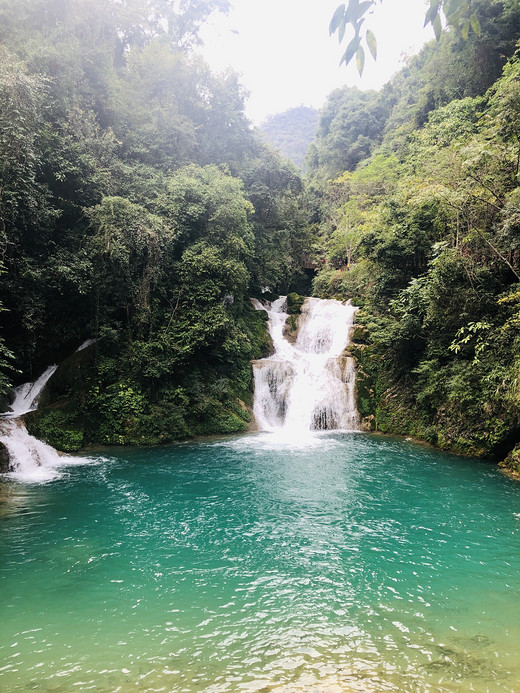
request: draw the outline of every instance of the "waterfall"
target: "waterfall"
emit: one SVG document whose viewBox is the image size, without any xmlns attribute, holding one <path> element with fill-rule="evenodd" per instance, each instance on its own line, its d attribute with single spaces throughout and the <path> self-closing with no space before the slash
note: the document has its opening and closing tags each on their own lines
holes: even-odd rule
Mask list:
<svg viewBox="0 0 520 693">
<path fill-rule="evenodd" d="M 48 367 L 44 373 L 35 381 L 23 384 L 14 390 L 14 400 L 10 406 L 11 411 L 3 415 L 12 418 L 21 416 L 37 408 L 40 395 L 48 381 L 57 369 L 56 364 Z"/>
<path fill-rule="evenodd" d="M 266 310 L 269 316 L 268 325 L 273 342 L 274 355 L 253 363 L 255 383 L 254 413 L 259 429 L 265 431 L 284 431 L 290 435 L 315 430 L 358 430 L 358 416 L 355 404 L 355 366 L 353 358 L 344 356 L 344 351 L 349 341 L 349 334 L 357 308 L 348 303 L 308 297 L 302 307 L 298 334 L 295 344 L 291 344 L 283 333 L 287 318 L 285 297 L 281 297 L 270 305 L 254 302 L 255 308 Z"/>
<path fill-rule="evenodd" d="M 48 481 L 60 476 L 58 468 L 67 464 L 83 464 L 91 461 L 84 458 L 61 455 L 53 448 L 29 434 L 21 417 L 25 414 L 36 409 L 41 393 L 58 366 L 54 365 L 48 368 L 36 381 L 24 384 L 15 389 L 14 399 L 11 405 L 11 410 L 0 415 L 0 440 L 8 450 L 11 470 L 7 476 L 24 481 L 41 482 Z"/>
</svg>

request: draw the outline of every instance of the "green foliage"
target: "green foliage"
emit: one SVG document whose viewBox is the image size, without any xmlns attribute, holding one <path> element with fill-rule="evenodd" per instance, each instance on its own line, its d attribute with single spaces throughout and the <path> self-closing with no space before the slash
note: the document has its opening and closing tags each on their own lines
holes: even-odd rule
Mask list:
<svg viewBox="0 0 520 693">
<path fill-rule="evenodd" d="M 307 163 L 309 174 L 320 179 L 334 178 L 346 171 L 353 171 L 359 163 L 369 155 L 382 138 L 386 120 L 389 114 L 390 102 L 385 98 L 385 94 L 372 91 L 363 92 L 355 87 L 346 87 L 332 92 L 329 96 L 326 104 L 320 113 L 316 139 L 309 149 Z"/>
<path fill-rule="evenodd" d="M 520 478 L 520 446 L 517 445 L 499 465 L 503 469 L 507 472 L 511 474 L 516 478 Z"/>
<path fill-rule="evenodd" d="M 375 61 L 377 57 L 377 46 L 376 37 L 370 29 L 364 30 L 363 25 L 368 14 L 377 3 L 377 0 L 348 0 L 347 4 L 342 4 L 337 8 L 332 17 L 329 28 L 329 34 L 338 33 L 338 40 L 341 45 L 349 24 L 354 34 L 350 41 L 340 61 L 341 66 L 344 61 L 347 66 L 355 55 L 358 73 L 363 75 L 365 60 L 364 42 Z M 464 40 L 468 39 L 470 29 L 477 36 L 481 35 L 481 27 L 478 14 L 474 9 L 471 0 L 431 0 L 425 16 L 425 25 L 431 23 L 437 40 L 441 38 L 442 28 L 441 16 L 443 15 L 448 25 L 457 30 Z"/>
<path fill-rule="evenodd" d="M 276 153 L 264 150 L 261 155 L 252 159 L 242 171 L 246 193 L 254 208 L 254 213 L 251 219 L 255 241 L 253 255 L 248 264 L 251 275 L 251 284 L 254 294 L 258 295 L 266 289 L 272 292 L 287 293 L 301 276 L 301 268 L 310 246 L 310 229 L 307 223 L 306 200 L 303 192 L 301 178 L 293 165 L 280 159 Z"/>
<path fill-rule="evenodd" d="M 300 314 L 302 306 L 306 298 L 297 294 L 293 292 L 287 295 L 287 313 L 290 315 L 296 315 Z"/>
<path fill-rule="evenodd" d="M 348 0 L 347 5 L 343 4 L 337 8 L 331 20 L 328 33 L 332 34 L 338 32 L 339 43 L 341 43 L 345 35 L 347 24 L 351 25 L 354 35 L 348 44 L 346 50 L 341 59 L 340 66 L 344 61 L 347 66 L 351 60 L 356 56 L 357 68 L 360 75 L 362 75 L 364 68 L 365 53 L 362 42 L 363 38 L 373 57 L 376 60 L 377 52 L 377 45 L 375 36 L 371 30 L 367 30 L 362 37 L 361 32 L 362 26 L 365 21 L 364 16 L 372 6 L 376 4 L 374 0 L 367 0 L 363 2 L 359 2 L 359 0 Z"/>
<path fill-rule="evenodd" d="M 263 318 L 250 307 L 248 295 L 267 283 L 276 289 L 298 280 L 308 241 L 300 177 L 295 168 L 268 150 L 244 117 L 244 92 L 233 72 L 216 76 L 191 49 L 199 40 L 199 28 L 213 11 L 228 11 L 228 0 L 173 1 L 151 0 L 74 2 L 70 0 L 0 0 L 0 251 L 6 270 L 2 285 L 4 341 L 0 341 L 0 390 L 6 390 L 12 366 L 20 368 L 20 380 L 32 378 L 50 362 L 59 362 L 89 336 L 97 339 L 91 363 L 72 367 L 50 399 L 51 408 L 40 421 L 38 431 L 58 448 L 69 450 L 88 443 L 153 444 L 206 432 L 237 431 L 247 427 L 251 397 L 251 359 L 268 354 L 271 347 Z"/>
<path fill-rule="evenodd" d="M 306 269 L 318 266 L 314 289 L 318 295 L 354 299 L 363 307 L 353 349 L 359 365 L 358 398 L 361 413 L 373 429 L 415 435 L 463 453 L 505 455 L 517 441 L 520 428 L 520 333 L 519 62 L 514 57 L 520 11 L 518 0 L 477 0 L 458 2 L 431 3 L 428 20 L 438 27 L 441 11 L 451 28 L 414 58 L 380 93 L 345 88 L 332 93 L 320 116 L 317 135 L 308 156 L 309 184 L 305 189 L 297 169 L 261 144 L 244 116 L 243 92 L 234 74 L 215 75 L 189 50 L 209 12 L 228 9 L 227 1 L 167 2 L 147 0 L 78 3 L 67 0 L 0 0 L 0 248 L 6 272 L 2 284 L 4 342 L 0 342 L 0 367 L 13 361 L 27 379 L 72 351 L 87 337 L 98 337 L 91 361 L 78 376 L 75 368 L 31 426 L 59 448 L 72 449 L 87 443 L 156 444 L 200 434 L 245 430 L 252 397 L 250 360 L 270 353 L 263 311 L 254 311 L 247 297 L 266 291 L 288 293 L 292 321 L 300 308 Z M 350 2 L 336 13 L 332 28 L 344 39 L 349 23 L 355 31 L 346 50 L 362 70 L 367 49 L 375 57 L 378 45 L 362 21 L 372 2 Z"/>
<path fill-rule="evenodd" d="M 52 408 L 43 412 L 34 412 L 26 417 L 26 423 L 29 433 L 37 437 L 58 450 L 69 453 L 76 452 L 82 448 L 84 444 L 84 434 L 82 428 L 81 422 L 76 412 L 64 409 L 56 409 Z"/>
<path fill-rule="evenodd" d="M 518 440 L 520 428 L 519 364 L 520 326 L 518 288 L 520 278 L 519 217 L 519 64 L 514 55 L 498 76 L 493 48 L 489 47 L 483 67 L 477 67 L 491 36 L 511 53 L 515 50 L 507 20 L 520 17 L 519 3 L 473 3 L 482 31 L 468 32 L 467 41 L 457 44 L 456 34 L 450 31 L 399 74 L 385 93 L 391 104 L 382 145 L 354 168 L 321 185 L 320 231 L 319 252 L 323 259 L 313 287 L 317 295 L 353 299 L 363 306 L 352 352 L 358 361 L 358 408 L 368 427 L 381 431 L 416 436 L 461 454 L 502 457 Z M 455 86 L 463 82 L 462 66 L 474 65 L 464 90 Z M 442 88 L 434 69 L 444 76 Z M 455 11 L 447 2 L 444 11 Z"/>
<path fill-rule="evenodd" d="M 269 117 L 261 124 L 260 131 L 267 143 L 279 151 L 283 157 L 293 162 L 300 170 L 304 171 L 307 152 L 315 136 L 318 124 L 318 112 L 314 109 L 303 105 Z"/>
</svg>

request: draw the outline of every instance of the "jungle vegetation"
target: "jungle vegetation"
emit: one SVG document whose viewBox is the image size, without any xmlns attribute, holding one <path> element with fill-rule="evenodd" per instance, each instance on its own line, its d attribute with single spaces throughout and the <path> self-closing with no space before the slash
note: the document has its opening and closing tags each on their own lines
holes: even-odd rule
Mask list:
<svg viewBox="0 0 520 693">
<path fill-rule="evenodd" d="M 293 162 L 300 171 L 304 171 L 309 147 L 315 138 L 318 122 L 318 110 L 304 105 L 289 109 L 284 112 L 268 116 L 260 127 L 260 132 L 268 144 L 279 151 L 283 157 Z"/>
<path fill-rule="evenodd" d="M 211 12 L 227 10 L 228 0 L 89 0 L 0 0 L 0 255 L 2 272 L 3 340 L 0 344 L 1 388 L 38 376 L 49 363 L 61 361 L 87 339 L 97 340 L 89 349 L 79 353 L 73 378 L 56 378 L 48 396 L 51 409 L 33 417 L 30 429 L 65 450 L 89 443 L 156 443 L 198 434 L 246 429 L 251 384 L 250 359 L 262 355 L 268 347 L 264 320 L 250 306 L 249 296 L 264 287 L 281 292 L 297 285 L 308 234 L 302 205 L 303 185 L 296 168 L 263 145 L 244 115 L 243 92 L 235 73 L 215 75 L 194 51 L 200 26 Z"/>
<path fill-rule="evenodd" d="M 346 88 L 333 91 L 319 116 L 316 136 L 309 149 L 305 179 L 294 165 L 267 147 L 244 116 L 244 95 L 236 74 L 215 75 L 194 52 L 200 26 L 211 11 L 227 11 L 226 0 L 91 0 L 0 0 L 0 238 L 2 282 L 1 388 L 36 377 L 49 363 L 65 360 L 51 383 L 45 407 L 28 419 L 30 430 L 63 450 L 74 450 L 88 443 L 151 444 L 207 433 L 245 430 L 252 390 L 250 361 L 270 350 L 262 312 L 253 311 L 248 298 L 268 289 L 272 293 L 309 292 L 304 267 L 316 267 L 313 291 L 317 296 L 351 299 L 361 306 L 352 350 L 358 361 L 358 405 L 366 424 L 379 431 L 412 435 L 463 454 L 508 458 L 511 469 L 518 465 L 520 433 L 520 59 L 519 48 L 520 0 L 472 0 L 469 29 L 455 19 L 453 2 L 433 3 L 448 18 L 448 29 L 412 59 L 380 92 Z M 86 339 L 95 340 L 86 350 L 73 352 Z"/>
<path fill-rule="evenodd" d="M 520 53 L 519 49 L 520 3 L 516 0 L 472 1 L 481 29 L 466 36 L 451 30 L 427 46 L 378 93 L 344 89 L 333 93 L 321 114 L 317 138 L 311 148 L 309 163 L 319 238 L 315 239 L 319 270 L 315 283 L 316 295 L 351 298 L 361 306 L 353 350 L 359 362 L 358 394 L 361 413 L 375 430 L 417 436 L 445 448 L 470 455 L 504 457 L 520 441 Z M 508 457 L 513 468 L 518 451 Z"/>
</svg>

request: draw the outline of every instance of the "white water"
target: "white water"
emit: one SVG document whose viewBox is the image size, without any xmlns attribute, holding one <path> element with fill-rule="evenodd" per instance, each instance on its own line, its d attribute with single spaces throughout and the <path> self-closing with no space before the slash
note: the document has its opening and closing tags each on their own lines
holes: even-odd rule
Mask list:
<svg viewBox="0 0 520 693">
<path fill-rule="evenodd" d="M 56 365 L 51 365 L 47 369 L 36 381 L 23 384 L 14 390 L 14 399 L 10 407 L 11 411 L 3 415 L 8 416 L 12 418 L 21 416 L 36 409 L 41 394 L 45 386 L 50 378 L 54 373 L 57 367 Z"/>
<path fill-rule="evenodd" d="M 68 464 L 83 464 L 91 461 L 84 458 L 60 455 L 55 449 L 29 434 L 23 422 L 21 416 L 37 408 L 40 396 L 46 384 L 58 366 L 54 365 L 48 368 L 34 383 L 26 383 L 16 388 L 15 395 L 10 411 L 3 414 L 0 420 L 0 441 L 5 444 L 9 453 L 11 470 L 8 475 L 21 481 L 42 482 L 49 481 L 60 476 L 58 468 Z"/>
<path fill-rule="evenodd" d="M 77 348 L 76 353 L 77 353 L 83 350 L 99 341 L 98 339 L 87 339 Z"/>
<path fill-rule="evenodd" d="M 255 391 L 254 412 L 258 428 L 263 431 L 282 432 L 293 440 L 314 430 L 358 430 L 359 423 L 354 394 L 355 378 L 355 367 L 353 359 L 344 355 L 357 308 L 348 303 L 331 300 L 308 298 L 303 305 L 297 340 L 293 346 L 284 336 L 284 326 L 287 318 L 285 297 L 281 297 L 270 305 L 255 302 L 255 308 L 266 310 L 269 315 L 269 330 L 274 344 L 274 355 L 254 363 Z"/>
</svg>

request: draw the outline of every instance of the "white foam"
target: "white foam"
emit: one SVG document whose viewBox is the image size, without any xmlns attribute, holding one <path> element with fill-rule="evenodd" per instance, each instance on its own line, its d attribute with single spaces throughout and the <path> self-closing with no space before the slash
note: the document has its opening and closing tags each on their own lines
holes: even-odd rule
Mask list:
<svg viewBox="0 0 520 693">
<path fill-rule="evenodd" d="M 0 423 L 0 441 L 4 443 L 9 453 L 12 470 L 6 476 L 19 481 L 40 483 L 59 478 L 62 474 L 60 469 L 67 465 L 90 464 L 94 461 L 87 458 L 66 455 L 62 455 L 50 446 L 29 434 L 21 419 L 6 419 Z"/>
<path fill-rule="evenodd" d="M 10 407 L 10 411 L 5 413 L 5 416 L 13 418 L 21 416 L 37 408 L 40 396 L 47 382 L 57 369 L 57 365 L 51 365 L 46 370 L 36 381 L 23 384 L 15 389 L 15 397 Z"/>
<path fill-rule="evenodd" d="M 83 457 L 63 455 L 47 444 L 30 435 L 20 417 L 37 408 L 40 396 L 46 384 L 56 370 L 57 366 L 52 364 L 34 383 L 26 383 L 15 389 L 15 397 L 9 412 L 4 413 L 0 423 L 0 440 L 6 447 L 9 454 L 10 470 L 5 476 L 22 482 L 44 483 L 63 476 L 60 469 L 67 465 L 92 464 L 93 460 Z"/>
<path fill-rule="evenodd" d="M 290 444 L 312 444 L 311 430 L 339 430 L 358 431 L 359 419 L 355 403 L 355 367 L 353 359 L 344 355 L 357 308 L 348 303 L 332 300 L 309 298 L 303 303 L 297 340 L 295 344 L 289 343 L 284 334 L 287 317 L 285 297 L 281 297 L 270 305 L 254 302 L 255 309 L 267 311 L 269 316 L 268 324 L 275 351 L 273 356 L 254 362 L 255 389 L 254 412 L 259 430 L 275 433 Z"/>
</svg>

